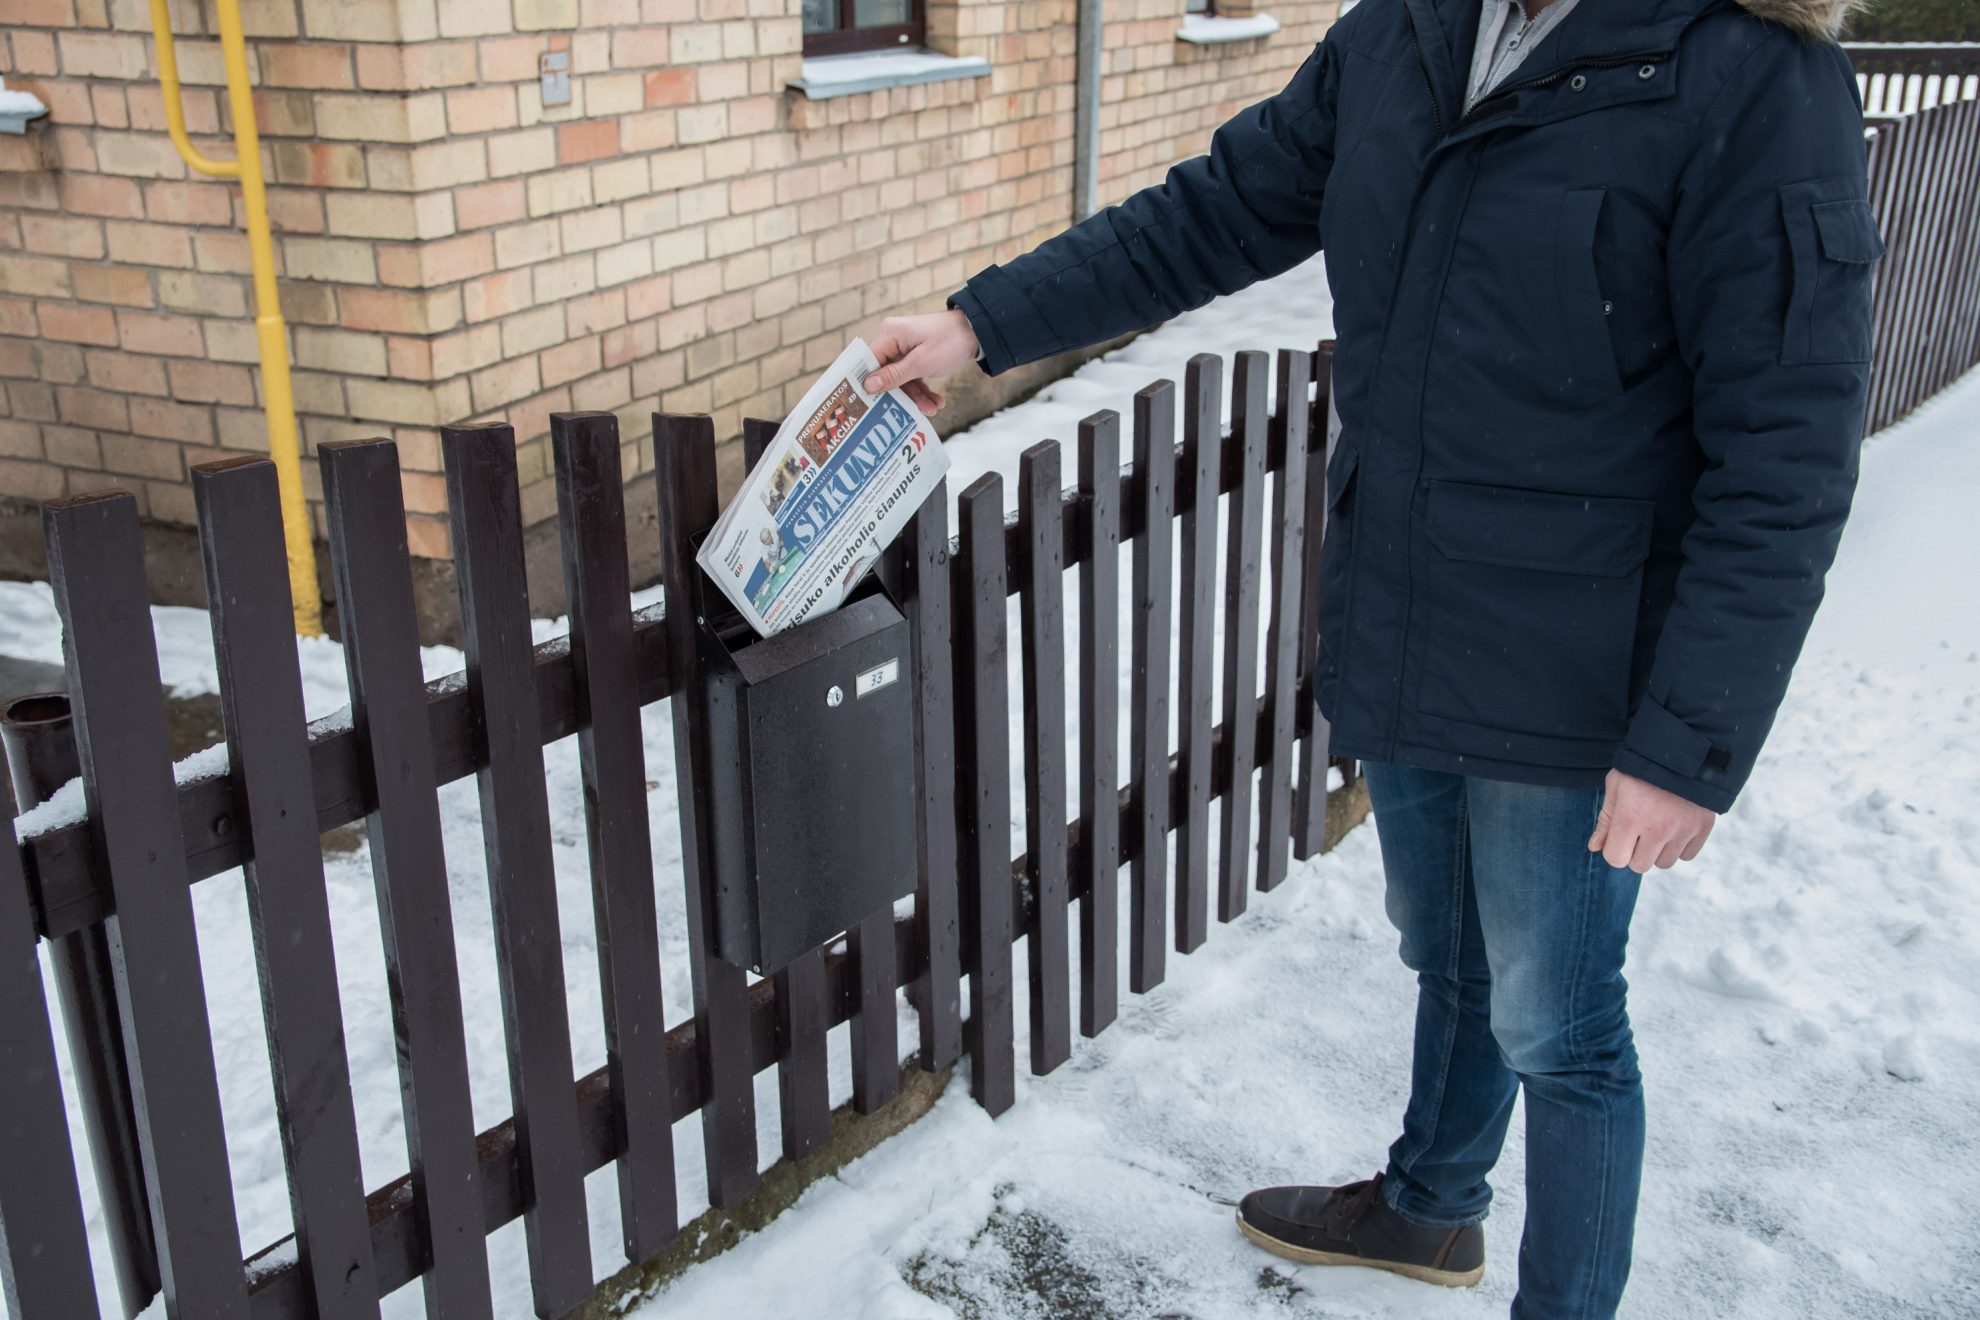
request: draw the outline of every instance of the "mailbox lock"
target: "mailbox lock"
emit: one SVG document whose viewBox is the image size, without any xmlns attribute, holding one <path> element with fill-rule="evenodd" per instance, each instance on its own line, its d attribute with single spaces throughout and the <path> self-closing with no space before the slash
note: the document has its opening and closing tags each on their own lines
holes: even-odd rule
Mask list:
<svg viewBox="0 0 1980 1320">
<path fill-rule="evenodd" d="M 833 685 L 828 690 L 826 697 L 827 707 L 836 708 L 842 704 L 844 696 L 841 686 Z"/>
</svg>

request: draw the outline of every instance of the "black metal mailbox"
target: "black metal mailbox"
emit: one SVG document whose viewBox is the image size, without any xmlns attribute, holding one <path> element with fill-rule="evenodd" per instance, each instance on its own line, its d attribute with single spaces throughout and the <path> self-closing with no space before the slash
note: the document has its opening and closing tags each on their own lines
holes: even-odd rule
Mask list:
<svg viewBox="0 0 1980 1320">
<path fill-rule="evenodd" d="M 705 613 L 699 629 L 699 664 L 706 715 L 717 953 L 725 960 L 764 973 L 775 971 L 914 891 L 917 865 L 912 660 L 908 625 L 894 603 L 871 580 L 863 592 L 828 615 L 761 639 L 732 611 Z"/>
</svg>

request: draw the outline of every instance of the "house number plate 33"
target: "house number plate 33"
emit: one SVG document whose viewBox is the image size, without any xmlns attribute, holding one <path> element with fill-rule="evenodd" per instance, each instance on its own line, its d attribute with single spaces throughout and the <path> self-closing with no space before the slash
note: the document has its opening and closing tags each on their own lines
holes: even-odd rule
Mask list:
<svg viewBox="0 0 1980 1320">
<path fill-rule="evenodd" d="M 855 681 L 855 698 L 866 696 L 897 681 L 899 676 L 899 659 L 890 659 L 885 662 L 859 674 Z"/>
</svg>

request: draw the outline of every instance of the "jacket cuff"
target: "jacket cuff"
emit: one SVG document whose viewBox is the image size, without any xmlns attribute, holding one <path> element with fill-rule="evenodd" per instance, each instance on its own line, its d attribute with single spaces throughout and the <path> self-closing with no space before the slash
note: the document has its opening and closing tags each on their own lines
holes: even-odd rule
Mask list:
<svg viewBox="0 0 1980 1320">
<path fill-rule="evenodd" d="M 1058 349 L 1058 340 L 1005 268 L 993 265 L 980 272 L 948 299 L 948 305 L 965 312 L 985 354 L 980 365 L 987 374 L 994 376 L 1017 365 L 1050 355 Z"/>
<path fill-rule="evenodd" d="M 1665 706 L 1646 695 L 1641 702 L 1615 758 L 1615 768 L 1721 814 L 1731 809 L 1740 785 L 1728 774 L 1732 761 L 1731 753 L 1672 714 Z"/>
</svg>

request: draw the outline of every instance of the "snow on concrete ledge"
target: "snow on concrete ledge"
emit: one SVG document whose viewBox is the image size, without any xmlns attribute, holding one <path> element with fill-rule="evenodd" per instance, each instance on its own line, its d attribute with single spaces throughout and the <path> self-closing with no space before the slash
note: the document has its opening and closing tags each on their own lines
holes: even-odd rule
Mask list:
<svg viewBox="0 0 1980 1320">
<path fill-rule="evenodd" d="M 982 57 L 952 57 L 917 48 L 807 58 L 803 61 L 801 75 L 787 86 L 812 100 L 825 99 L 907 85 L 989 75 L 991 65 Z"/>
<path fill-rule="evenodd" d="M 0 77 L 0 132 L 15 134 L 25 134 L 27 122 L 47 114 L 47 106 L 34 94 L 26 91 L 6 89 L 4 77 Z"/>
<path fill-rule="evenodd" d="M 1176 33 L 1176 39 L 1190 44 L 1207 45 L 1265 38 L 1280 31 L 1280 23 L 1269 14 L 1260 13 L 1243 17 L 1225 17 L 1203 14 L 1185 14 L 1182 28 Z"/>
</svg>

